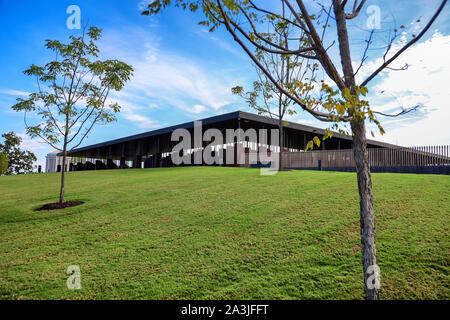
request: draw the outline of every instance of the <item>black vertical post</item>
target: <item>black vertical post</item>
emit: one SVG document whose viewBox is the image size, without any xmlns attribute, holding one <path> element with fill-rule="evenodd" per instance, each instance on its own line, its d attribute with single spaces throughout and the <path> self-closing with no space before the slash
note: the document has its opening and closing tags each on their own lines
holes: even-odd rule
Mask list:
<svg viewBox="0 0 450 320">
<path fill-rule="evenodd" d="M 141 168 L 142 166 L 142 156 L 140 155 L 135 155 L 134 164 L 133 162 L 134 166 L 132 167 L 137 168 Z"/>
<path fill-rule="evenodd" d="M 124 169 L 126 165 L 125 150 L 125 143 L 122 143 L 121 147 L 121 151 L 120 166 L 118 166 L 122 169 Z"/>
</svg>

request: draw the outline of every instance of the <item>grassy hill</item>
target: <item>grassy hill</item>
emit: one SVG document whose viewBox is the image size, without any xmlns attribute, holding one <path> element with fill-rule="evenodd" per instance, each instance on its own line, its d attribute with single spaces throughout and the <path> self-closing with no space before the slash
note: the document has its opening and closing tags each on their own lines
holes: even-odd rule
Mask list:
<svg viewBox="0 0 450 320">
<path fill-rule="evenodd" d="M 180 168 L 142 169 L 73 172 L 67 176 L 66 200 L 85 201 L 83 205 L 56 211 L 32 211 L 45 203 L 57 201 L 60 174 L 46 174 L 0 177 L 0 298 L 7 299 L 109 299 L 113 298 L 150 299 L 363 299 L 363 291 L 359 228 L 359 208 L 355 173 L 304 171 L 281 172 L 273 176 L 260 176 L 257 169 L 201 167 Z M 400 174 L 373 174 L 377 237 L 377 251 L 382 277 L 382 294 L 384 299 L 450 299 L 449 264 L 450 177 L 446 176 Z M 82 290 L 68 290 L 66 286 L 66 268 L 71 265 L 80 265 Z"/>
</svg>

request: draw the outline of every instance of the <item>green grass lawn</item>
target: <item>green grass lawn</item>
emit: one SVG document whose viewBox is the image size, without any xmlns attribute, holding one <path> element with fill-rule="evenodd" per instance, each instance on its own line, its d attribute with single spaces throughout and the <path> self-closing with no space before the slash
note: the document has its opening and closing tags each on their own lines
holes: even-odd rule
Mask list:
<svg viewBox="0 0 450 320">
<path fill-rule="evenodd" d="M 73 172 L 67 175 L 66 200 L 82 200 L 84 205 L 56 211 L 33 211 L 33 209 L 58 199 L 59 174 L 47 174 L 0 177 L 0 298 L 7 299 L 315 299 L 363 299 L 363 279 L 360 250 L 358 193 L 355 173 L 304 171 L 281 172 L 273 176 L 260 176 L 257 169 L 201 167 L 180 168 L 142 169 Z M 377 256 L 382 275 L 382 294 L 384 299 L 450 299 L 449 271 L 450 245 L 449 240 L 450 176 L 399 174 L 373 174 L 377 237 Z M 68 290 L 66 286 L 66 268 L 71 265 L 79 265 L 81 269 L 81 290 Z"/>
</svg>

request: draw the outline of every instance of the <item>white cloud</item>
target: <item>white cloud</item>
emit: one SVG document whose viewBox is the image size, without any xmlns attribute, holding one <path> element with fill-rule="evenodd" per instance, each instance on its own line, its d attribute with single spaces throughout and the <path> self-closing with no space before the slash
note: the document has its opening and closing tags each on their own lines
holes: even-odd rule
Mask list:
<svg viewBox="0 0 450 320">
<path fill-rule="evenodd" d="M 242 56 L 243 52 L 238 48 L 232 45 L 228 42 L 211 34 L 214 34 L 207 29 L 203 28 L 198 31 L 194 32 L 199 36 L 202 37 L 211 41 L 220 48 L 225 50 L 233 54 L 238 56 Z"/>
<path fill-rule="evenodd" d="M 220 109 L 237 100 L 231 93 L 230 88 L 239 83 L 245 82 L 244 78 L 236 77 L 236 70 L 227 70 L 226 67 L 218 68 L 214 65 L 214 58 L 209 61 L 204 61 L 173 51 L 159 48 L 160 39 L 140 28 L 136 30 L 130 30 L 125 37 L 121 32 L 105 34 L 101 49 L 106 56 L 113 56 L 119 58 L 133 66 L 134 70 L 134 75 L 122 91 L 115 95 L 122 100 L 122 114 L 129 112 L 128 119 L 143 119 L 134 115 L 144 116 L 152 109 L 160 108 L 169 109 L 177 108 L 185 112 L 187 116 L 195 116 L 202 113 L 220 113 Z M 135 49 L 130 51 L 131 46 Z M 133 33 L 133 37 L 128 36 Z"/>
<path fill-rule="evenodd" d="M 144 1 L 140 1 L 138 4 L 138 9 L 142 11 L 146 9 L 147 9 L 148 5 L 151 2 L 147 0 L 142 0 Z"/>
<path fill-rule="evenodd" d="M 212 71 L 203 69 L 200 65 L 181 56 L 174 54 L 160 52 L 157 48 L 148 45 L 145 60 L 132 62 L 135 69 L 135 75 L 127 86 L 127 90 L 132 90 L 142 92 L 145 96 L 156 98 L 181 109 L 195 114 L 199 113 L 198 105 L 205 106 L 201 108 L 201 112 L 206 111 L 208 108 L 217 111 L 222 107 L 230 103 L 229 96 L 231 96 L 230 90 L 232 83 L 219 75 L 214 75 Z"/>
<path fill-rule="evenodd" d="M 119 115 L 128 120 L 136 124 L 136 126 L 142 129 L 155 129 L 161 127 L 165 124 L 154 120 L 147 116 L 142 114 L 147 110 L 154 109 L 158 107 L 151 103 L 146 103 L 138 105 L 130 101 L 137 99 L 134 95 L 126 92 L 119 92 L 114 94 L 107 100 L 107 104 L 111 104 L 116 102 L 122 107 L 121 111 Z"/>
<path fill-rule="evenodd" d="M 192 112 L 196 114 L 199 114 L 205 111 L 206 109 L 206 107 L 202 105 L 198 104 L 197 104 L 193 106 L 193 110 Z"/>
<path fill-rule="evenodd" d="M 17 96 L 21 96 L 24 97 L 29 96 L 30 93 L 28 92 L 22 91 L 11 89 L 2 89 L 0 92 L 7 95 Z"/>
<path fill-rule="evenodd" d="M 436 31 L 430 39 L 415 45 L 402 54 L 393 64 L 392 68 L 399 68 L 407 63 L 410 67 L 404 71 L 387 70 L 380 74 L 380 80 L 373 85 L 370 91 L 369 101 L 373 109 L 384 112 L 395 113 L 404 108 L 408 108 L 419 104 L 421 107 L 419 111 L 409 115 L 393 119 L 380 117 L 388 132 L 383 136 L 376 136 L 380 140 L 403 145 L 450 144 L 450 134 L 448 130 L 448 119 L 450 119 L 450 110 L 449 106 L 450 96 L 449 86 L 450 72 L 450 60 L 448 56 L 450 49 L 450 35 L 445 36 Z M 381 58 L 367 64 L 359 76 L 359 82 L 368 75 L 383 62 Z M 398 46 L 391 51 L 396 52 Z"/>
<path fill-rule="evenodd" d="M 373 80 L 374 84 L 370 88 L 368 99 L 373 109 L 384 113 L 395 114 L 402 109 L 420 105 L 419 110 L 407 115 L 393 118 L 385 117 L 378 117 L 386 131 L 385 135 L 380 135 L 376 127 L 372 124 L 368 125 L 368 138 L 372 139 L 370 129 L 374 131 L 376 140 L 408 146 L 419 145 L 429 145 L 450 144 L 450 134 L 448 123 L 450 116 L 449 102 L 450 98 L 449 82 L 450 76 L 450 59 L 447 58 L 450 51 L 450 35 L 443 35 L 436 30 L 429 40 L 417 44 L 406 51 L 393 63 L 392 67 L 397 68 L 402 67 L 406 62 L 410 65 L 408 69 L 404 71 L 387 70 L 380 73 L 377 80 Z M 327 125 L 300 111 L 296 116 L 287 116 L 286 120 L 323 128 L 327 127 Z M 383 63 L 381 58 L 367 62 L 358 74 L 357 82 L 360 83 Z M 398 43 L 392 50 L 394 54 L 402 43 Z M 359 64 L 354 63 L 355 70 Z"/>
<path fill-rule="evenodd" d="M 137 123 L 138 128 L 149 129 L 154 129 L 162 126 L 156 121 L 151 120 L 149 117 L 144 116 L 134 113 L 126 112 L 124 115 L 125 119 Z"/>
<path fill-rule="evenodd" d="M 43 172 L 45 169 L 45 157 L 48 152 L 53 148 L 47 144 L 43 139 L 39 138 L 32 139 L 24 132 L 22 133 L 16 133 L 22 140 L 20 147 L 22 150 L 26 150 L 32 152 L 36 155 L 37 161 L 33 164 L 37 166 L 41 164 Z"/>
</svg>

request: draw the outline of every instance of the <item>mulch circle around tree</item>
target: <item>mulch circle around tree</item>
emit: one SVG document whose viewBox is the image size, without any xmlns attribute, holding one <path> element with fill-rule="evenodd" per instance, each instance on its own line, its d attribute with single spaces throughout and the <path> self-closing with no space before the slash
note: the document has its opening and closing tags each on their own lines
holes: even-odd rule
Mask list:
<svg viewBox="0 0 450 320">
<path fill-rule="evenodd" d="M 62 209 L 66 208 L 80 205 L 84 203 L 85 202 L 79 201 L 66 201 L 68 202 L 64 202 L 62 206 L 59 205 L 59 203 L 52 203 L 46 204 L 39 208 L 35 209 L 35 211 L 48 210 L 53 210 Z"/>
</svg>

